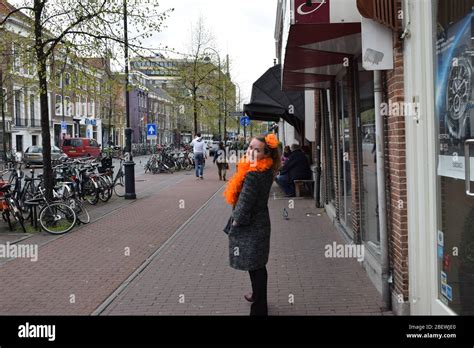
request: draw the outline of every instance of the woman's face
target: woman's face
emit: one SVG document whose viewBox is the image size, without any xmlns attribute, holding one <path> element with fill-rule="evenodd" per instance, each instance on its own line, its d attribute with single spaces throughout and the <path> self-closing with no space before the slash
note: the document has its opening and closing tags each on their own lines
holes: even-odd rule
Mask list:
<svg viewBox="0 0 474 348">
<path fill-rule="evenodd" d="M 260 160 L 268 156 L 264 153 L 265 143 L 258 140 L 258 139 L 254 138 L 250 143 L 246 154 L 248 159 L 253 162 Z"/>
</svg>

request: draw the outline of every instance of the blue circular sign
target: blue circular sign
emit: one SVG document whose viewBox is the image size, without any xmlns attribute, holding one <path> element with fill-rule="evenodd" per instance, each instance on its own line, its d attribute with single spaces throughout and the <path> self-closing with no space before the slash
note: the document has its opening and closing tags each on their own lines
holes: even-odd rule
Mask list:
<svg viewBox="0 0 474 348">
<path fill-rule="evenodd" d="M 250 118 L 247 116 L 242 116 L 240 120 L 240 124 L 243 126 L 249 126 L 250 124 Z"/>
</svg>

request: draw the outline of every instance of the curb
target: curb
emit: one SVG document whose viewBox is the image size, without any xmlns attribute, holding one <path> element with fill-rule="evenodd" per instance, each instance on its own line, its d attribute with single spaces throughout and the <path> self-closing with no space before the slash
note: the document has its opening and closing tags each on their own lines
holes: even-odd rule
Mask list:
<svg viewBox="0 0 474 348">
<path fill-rule="evenodd" d="M 99 316 L 102 312 L 106 310 L 111 303 L 119 296 L 138 275 L 142 273 L 151 262 L 175 239 L 180 235 L 187 225 L 193 221 L 209 204 L 222 190 L 225 185 L 224 184 L 198 209 L 175 231 L 172 236 L 168 239 L 151 255 L 119 286 L 116 290 L 91 313 L 91 316 Z"/>
</svg>

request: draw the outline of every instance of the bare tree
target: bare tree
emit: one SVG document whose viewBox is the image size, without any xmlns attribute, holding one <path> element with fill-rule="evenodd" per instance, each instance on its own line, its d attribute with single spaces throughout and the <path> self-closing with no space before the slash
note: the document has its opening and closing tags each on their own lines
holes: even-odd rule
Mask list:
<svg viewBox="0 0 474 348">
<path fill-rule="evenodd" d="M 202 106 L 206 106 L 205 100 L 212 100 L 212 94 L 216 93 L 211 89 L 217 85 L 216 81 L 218 73 L 218 69 L 216 64 L 210 63 L 210 59 L 205 59 L 213 52 L 206 52 L 206 48 L 212 48 L 214 44 L 214 37 L 210 30 L 205 25 L 205 19 L 200 16 L 196 23 L 191 26 L 191 33 L 189 46 L 188 48 L 189 52 L 177 67 L 178 82 L 186 88 L 181 91 L 181 99 L 186 99 L 190 98 L 193 112 L 193 125 L 194 133 L 198 133 L 198 119 L 199 111 Z"/>
<path fill-rule="evenodd" d="M 33 48 L 35 53 L 37 75 L 40 93 L 41 124 L 44 165 L 44 183 L 47 195 L 52 198 L 53 178 L 51 159 L 51 151 L 48 98 L 47 99 L 48 87 L 47 68 L 49 60 L 54 54 L 58 54 L 58 50 L 61 44 L 70 46 L 76 51 L 84 55 L 95 55 L 99 52 L 104 52 L 106 47 L 115 46 L 124 44 L 123 33 L 123 25 L 124 19 L 123 2 L 119 0 L 87 0 L 83 1 L 71 0 L 25 0 L 22 5 L 12 10 L 0 21 L 1 26 L 11 17 L 18 13 L 29 17 L 29 31 L 34 44 Z M 140 33 L 134 37 L 130 38 L 129 47 L 133 50 L 143 49 L 142 40 L 147 38 L 161 29 L 161 25 L 168 15 L 168 11 L 160 12 L 156 2 L 145 0 L 127 0 L 127 16 L 130 23 Z"/>
</svg>

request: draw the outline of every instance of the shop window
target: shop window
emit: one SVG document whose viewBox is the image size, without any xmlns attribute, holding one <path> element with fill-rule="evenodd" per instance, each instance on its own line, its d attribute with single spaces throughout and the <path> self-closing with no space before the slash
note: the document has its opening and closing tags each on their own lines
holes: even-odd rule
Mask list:
<svg viewBox="0 0 474 348">
<path fill-rule="evenodd" d="M 372 71 L 361 70 L 358 74 L 359 90 L 359 108 L 361 128 L 361 137 L 362 171 L 361 176 L 363 189 L 361 198 L 363 203 L 362 224 L 362 239 L 378 249 L 380 240 L 378 221 L 378 206 L 377 183 L 375 121 L 374 88 L 374 82 L 373 84 L 374 75 Z"/>
<path fill-rule="evenodd" d="M 467 193 L 466 184 L 473 192 L 474 172 L 474 122 L 472 108 L 474 101 L 472 92 L 474 72 L 473 68 L 474 60 L 472 39 L 473 17 L 470 2 L 456 2 L 459 6 L 453 6 L 453 1 L 437 0 L 436 30 L 434 43 L 436 55 L 435 62 L 435 95 L 436 105 L 437 138 L 438 211 L 438 227 L 433 236 L 437 242 L 435 251 L 437 258 L 438 299 L 459 315 L 474 315 L 474 197 Z M 471 168 L 471 176 L 466 178 L 465 167 Z M 466 148 L 470 151 L 470 155 L 464 152 Z"/>
</svg>

